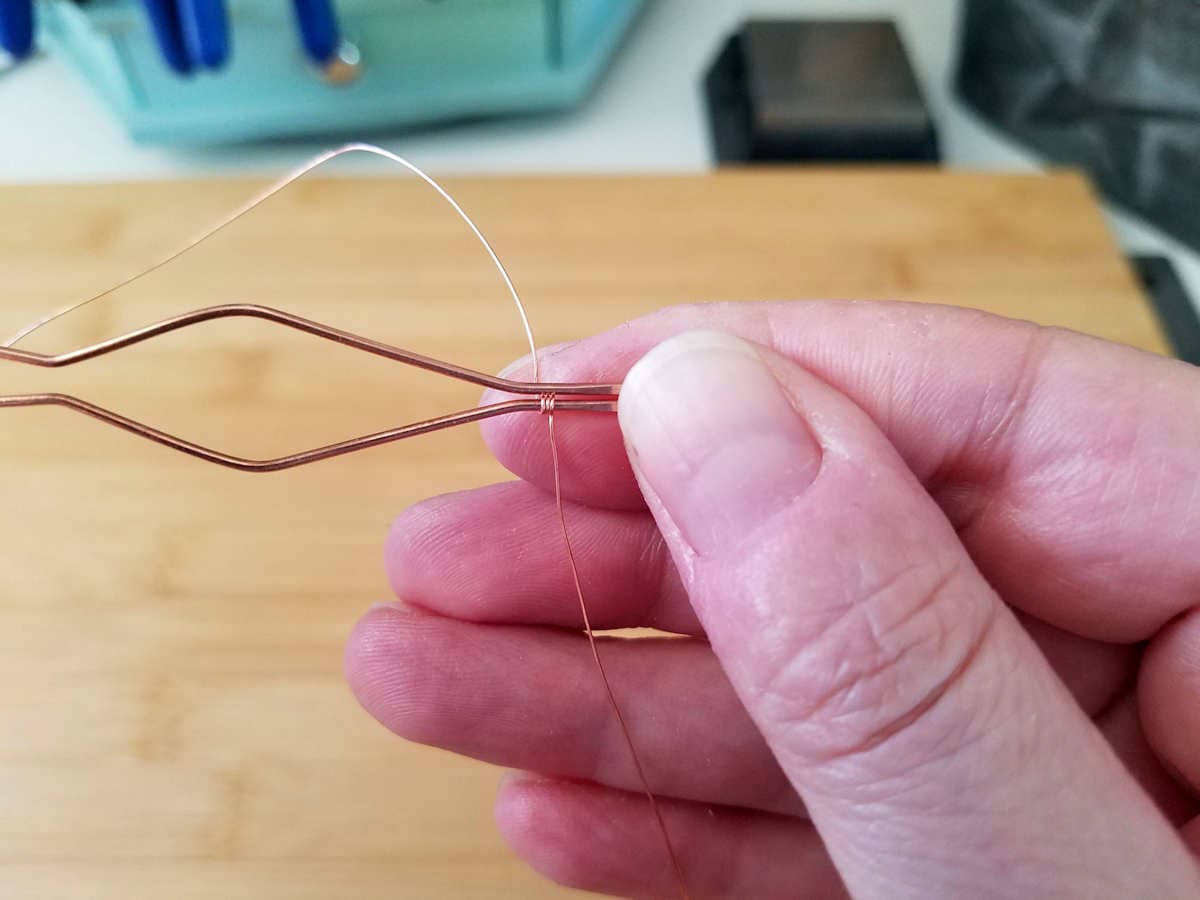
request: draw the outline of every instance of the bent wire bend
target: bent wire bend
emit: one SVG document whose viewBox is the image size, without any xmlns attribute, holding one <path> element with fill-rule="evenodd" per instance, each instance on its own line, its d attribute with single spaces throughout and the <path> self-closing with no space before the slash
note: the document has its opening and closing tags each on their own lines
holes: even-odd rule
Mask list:
<svg viewBox="0 0 1200 900">
<path fill-rule="evenodd" d="M 76 397 L 58 393 L 42 393 L 0 396 L 0 407 L 62 406 L 194 457 L 241 471 L 269 472 L 291 468 L 439 430 L 517 412 L 591 411 L 615 412 L 620 385 L 514 381 L 448 363 L 265 306 L 234 303 L 191 311 L 95 344 L 55 355 L 44 354 L 0 346 L 0 359 L 45 368 L 66 367 L 115 352 L 163 335 L 211 320 L 240 317 L 262 319 L 377 356 L 519 397 L 417 422 L 309 450 L 265 460 L 248 459 L 211 449 L 136 421 Z"/>
</svg>

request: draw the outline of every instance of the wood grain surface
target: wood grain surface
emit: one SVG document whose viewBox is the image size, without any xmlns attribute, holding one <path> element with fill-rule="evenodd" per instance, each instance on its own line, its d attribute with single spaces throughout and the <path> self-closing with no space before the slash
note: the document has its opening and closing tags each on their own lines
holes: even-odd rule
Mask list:
<svg viewBox="0 0 1200 900">
<path fill-rule="evenodd" d="M 379 551 L 390 518 L 412 500 L 504 478 L 471 427 L 292 472 L 255 476 L 212 468 L 56 409 L 0 411 L 0 896 L 17 898 L 531 897 L 560 895 L 510 857 L 490 824 L 496 770 L 394 739 L 360 711 L 341 679 L 341 644 L 354 619 L 372 602 L 388 598 Z M 1083 180 L 1071 173 L 1024 177 L 908 170 L 805 169 L 679 177 L 460 179 L 449 185 L 492 238 L 524 293 L 541 343 L 579 337 L 668 304 L 686 301 L 824 297 L 898 298 L 953 303 L 1075 328 L 1161 352 L 1163 342 Z M 412 179 L 309 179 L 176 265 L 30 340 L 33 349 L 63 349 L 202 304 L 264 302 L 477 368 L 495 370 L 523 351 L 516 317 L 487 263 L 456 220 Z M 476 392 L 260 323 L 222 322 L 165 338 L 112 358 L 54 372 L 0 364 L 0 392 L 68 390 L 202 442 L 250 455 L 279 454 L 475 403 Z M 7 335 L 45 309 L 92 292 L 153 260 L 253 191 L 253 181 L 0 188 L 0 329 Z"/>
</svg>

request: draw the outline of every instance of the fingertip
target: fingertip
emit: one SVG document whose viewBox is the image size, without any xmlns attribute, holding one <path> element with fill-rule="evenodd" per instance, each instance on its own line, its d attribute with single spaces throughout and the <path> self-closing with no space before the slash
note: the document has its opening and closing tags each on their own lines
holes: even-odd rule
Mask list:
<svg viewBox="0 0 1200 900">
<path fill-rule="evenodd" d="M 1200 864 L 1200 816 L 1196 816 L 1181 829 L 1181 836 L 1189 850 L 1197 859 Z"/>
<path fill-rule="evenodd" d="M 574 374 L 578 368 L 578 358 L 574 350 L 587 342 L 580 340 L 552 344 L 537 348 L 537 372 L 533 363 L 534 356 L 526 354 L 508 364 L 498 373 L 498 377 L 513 381 L 559 381 L 582 380 L 578 375 Z M 493 393 L 500 397 L 505 395 L 489 391 L 485 396 Z"/>
<path fill-rule="evenodd" d="M 498 378 L 524 383 L 541 382 L 565 382 L 589 380 L 578 374 L 579 365 L 571 350 L 584 342 L 575 341 L 552 345 L 538 349 L 536 370 L 531 355 L 526 354 L 502 368 L 497 374 Z M 493 388 L 485 388 L 480 402 L 481 406 L 512 399 L 513 394 Z M 485 421 L 482 426 L 487 429 L 503 423 L 505 416 L 498 420 Z"/>
<path fill-rule="evenodd" d="M 644 500 L 634 477 L 615 416 L 610 412 L 559 412 L 555 418 L 556 439 L 559 451 L 561 485 L 564 497 L 589 506 L 605 509 L 631 510 L 644 508 Z M 549 493 L 554 489 L 552 458 L 546 416 L 533 414 L 492 418 L 482 424 L 483 438 L 491 453 L 509 472 Z"/>
<path fill-rule="evenodd" d="M 396 597 L 410 603 L 428 605 L 434 592 L 458 558 L 468 558 L 478 542 L 478 535 L 462 528 L 461 494 L 448 494 L 425 499 L 404 509 L 392 522 L 384 543 L 385 569 L 390 586 Z"/>
<path fill-rule="evenodd" d="M 344 674 L 353 691 L 363 705 L 370 711 L 370 701 L 374 695 L 381 664 L 395 655 L 397 642 L 393 620 L 398 614 L 398 610 L 393 604 L 376 604 L 368 609 L 353 626 L 345 644 L 343 662 Z"/>
<path fill-rule="evenodd" d="M 347 677 L 353 682 L 359 680 L 361 675 L 370 667 L 381 653 L 389 653 L 393 642 L 390 626 L 391 617 L 399 611 L 394 603 L 379 603 L 370 607 L 354 624 L 347 639 L 344 658 L 344 664 Z"/>
<path fill-rule="evenodd" d="M 616 417 L 610 413 L 573 412 L 556 415 L 555 422 L 564 497 L 589 505 L 612 509 L 639 509 L 645 506 L 627 458 Z M 481 423 L 481 434 L 492 455 L 510 472 L 549 493 L 554 487 L 552 461 L 546 417 L 534 414 L 497 416 Z M 588 340 L 559 344 L 539 351 L 537 379 L 542 382 L 591 383 L 617 383 L 640 354 L 636 348 L 619 344 L 618 332 L 610 332 Z M 530 357 L 526 356 L 503 369 L 502 377 L 520 381 L 534 381 L 535 375 Z M 512 395 L 488 389 L 481 400 L 484 405 L 512 399 Z"/>
<path fill-rule="evenodd" d="M 513 381 L 526 381 L 531 380 L 533 367 L 532 358 L 528 353 L 506 365 L 497 373 L 497 377 Z M 493 396 L 500 397 L 501 393 L 488 388 L 485 392 L 485 399 Z"/>
<path fill-rule="evenodd" d="M 1200 730 L 1200 707 L 1194 700 L 1200 690 L 1200 609 L 1196 609 L 1179 618 L 1151 640 L 1144 653 L 1138 681 L 1139 714 L 1142 727 L 1155 752 L 1179 780 L 1195 791 L 1200 790 L 1200 747 L 1194 737 Z"/>
<path fill-rule="evenodd" d="M 577 848 L 588 836 L 578 834 L 578 824 L 569 813 L 573 800 L 571 793 L 562 783 L 527 772 L 509 772 L 501 779 L 494 812 L 496 825 L 503 840 L 518 857 L 544 877 L 558 884 L 586 890 L 594 881 Z"/>
<path fill-rule="evenodd" d="M 550 473 L 549 462 L 549 444 L 543 417 L 539 415 L 523 414 L 500 416 L 485 420 L 480 423 L 481 435 L 488 450 L 497 461 L 514 475 L 546 489 L 552 484 L 547 477 Z M 482 402 L 486 404 L 512 398 L 507 395 L 489 391 L 485 395 Z"/>
<path fill-rule="evenodd" d="M 404 738 L 421 743 L 434 743 L 442 734 L 445 716 L 442 709 L 446 691 L 437 680 L 438 669 L 433 663 L 438 654 L 444 651 L 445 640 L 430 626 L 437 623 L 437 617 L 397 604 L 380 604 L 367 611 L 351 630 L 344 653 L 344 673 L 349 686 L 362 707 L 385 727 Z"/>
<path fill-rule="evenodd" d="M 530 468 L 524 463 L 530 455 L 526 446 L 537 430 L 529 428 L 531 416 L 506 415 L 484 420 L 479 425 L 486 446 L 495 458 L 510 471 L 521 477 L 525 477 Z M 527 354 L 506 366 L 498 373 L 498 377 L 513 381 L 527 382 L 535 380 L 533 357 Z M 492 388 L 486 388 L 481 398 L 480 405 L 485 406 L 514 399 L 512 394 Z M 538 355 L 539 363 L 538 367 L 541 380 L 545 380 L 545 350 L 541 350 Z"/>
<path fill-rule="evenodd" d="M 384 566 L 387 579 L 394 596 L 402 597 L 409 593 L 407 581 L 410 534 L 408 523 L 411 507 L 408 507 L 392 520 L 384 541 Z"/>
<path fill-rule="evenodd" d="M 529 545 L 531 523 L 537 523 L 541 533 L 546 525 L 545 494 L 523 482 L 506 482 L 428 498 L 408 507 L 395 518 L 385 541 L 385 570 L 394 594 L 407 604 L 457 618 L 483 622 L 507 617 L 513 590 L 531 577 L 527 574 L 514 583 L 512 576 L 536 556 L 536 548 Z M 495 573 L 509 573 L 507 581 L 497 578 Z"/>
<path fill-rule="evenodd" d="M 562 838 L 562 829 L 556 827 L 556 805 L 545 802 L 545 787 L 536 776 L 521 772 L 509 772 L 501 780 L 496 799 L 496 826 L 506 845 L 535 871 L 554 882 L 574 887 L 580 875 L 566 853 L 559 852 L 559 842 Z"/>
<path fill-rule="evenodd" d="M 473 621 L 507 621 L 520 616 L 514 610 L 527 609 L 528 602 L 553 602 L 553 589 L 546 589 L 544 598 L 537 595 L 545 574 L 537 562 L 544 549 L 535 543 L 544 533 L 550 512 L 545 494 L 524 482 L 507 482 L 431 498 L 408 507 L 394 520 L 385 543 L 385 569 L 394 594 L 407 604 L 458 619 Z"/>
<path fill-rule="evenodd" d="M 684 885 L 693 896 L 786 897 L 845 897 L 841 882 L 811 824 L 789 817 L 665 798 L 658 801 L 682 874 L 682 884 L 643 794 L 611 790 L 585 781 L 570 781 L 520 772 L 503 779 L 496 803 L 496 823 L 510 849 L 540 874 L 564 886 L 619 896 L 677 896 Z"/>
<path fill-rule="evenodd" d="M 535 774 L 519 770 L 509 770 L 503 773 L 498 784 L 494 813 L 496 824 L 502 835 L 514 850 L 518 849 L 514 842 L 520 843 L 522 838 L 538 821 L 536 797 L 537 797 L 536 785 L 541 779 Z"/>
</svg>

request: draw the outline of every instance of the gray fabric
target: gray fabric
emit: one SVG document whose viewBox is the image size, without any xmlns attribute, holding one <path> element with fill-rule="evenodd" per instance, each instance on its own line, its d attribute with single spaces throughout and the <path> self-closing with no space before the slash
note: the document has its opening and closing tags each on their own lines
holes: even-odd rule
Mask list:
<svg viewBox="0 0 1200 900">
<path fill-rule="evenodd" d="M 1106 194 L 1200 249 L 1200 0 L 964 0 L 964 28 L 957 84 L 960 95 L 983 116 L 1054 161 L 1085 166 Z"/>
</svg>

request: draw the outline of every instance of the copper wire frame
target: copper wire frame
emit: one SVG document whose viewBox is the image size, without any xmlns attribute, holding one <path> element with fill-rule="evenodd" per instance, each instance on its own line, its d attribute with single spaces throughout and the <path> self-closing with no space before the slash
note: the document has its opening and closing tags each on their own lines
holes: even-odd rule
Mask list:
<svg viewBox="0 0 1200 900">
<path fill-rule="evenodd" d="M 437 181 L 408 160 L 382 148 L 356 142 L 319 154 L 261 191 L 237 209 L 153 265 L 92 296 L 39 318 L 0 346 L 0 360 L 50 368 L 73 365 L 130 347 L 159 336 L 216 319 L 241 317 L 261 319 L 388 359 L 518 397 L 271 459 L 248 459 L 213 449 L 131 419 L 77 397 L 59 393 L 40 393 L 0 396 L 0 408 L 61 406 L 205 461 L 243 471 L 272 472 L 308 464 L 427 433 L 511 413 L 568 411 L 616 412 L 619 384 L 541 383 L 535 343 L 526 310 L 507 271 L 495 250 L 465 210 Z M 217 305 L 192 311 L 77 350 L 51 355 L 16 349 L 16 344 L 49 323 L 108 296 L 183 256 L 305 175 L 337 157 L 359 152 L 381 157 L 402 166 L 429 186 L 448 204 L 470 230 L 495 267 L 515 305 L 532 355 L 532 381 L 515 381 L 486 374 L 418 354 L 269 307 L 250 304 Z"/>
<path fill-rule="evenodd" d="M 246 304 L 231 304 L 204 308 L 169 318 L 108 340 L 53 356 L 9 347 L 0 347 L 0 359 L 45 368 L 61 368 L 94 359 L 176 331 L 218 319 L 249 318 L 264 320 L 367 353 L 517 397 L 270 459 L 248 459 L 213 449 L 136 421 L 72 395 L 53 392 L 0 396 L 0 407 L 61 406 L 183 453 L 236 470 L 254 472 L 270 472 L 284 470 L 448 428 L 518 412 L 549 413 L 558 410 L 615 412 L 620 385 L 515 381 L 432 358 L 266 306 Z"/>
<path fill-rule="evenodd" d="M 686 880 L 663 816 L 600 655 L 588 611 L 565 517 L 555 425 L 555 411 L 616 412 L 621 385 L 541 382 L 537 350 L 526 309 L 506 268 L 485 236 L 459 203 L 434 179 L 405 158 L 370 144 L 351 143 L 318 155 L 263 190 L 233 212 L 155 264 L 94 295 L 43 316 L 0 345 L 0 360 L 46 368 L 58 368 L 82 363 L 182 329 L 225 318 L 257 318 L 380 357 L 516 397 L 271 459 L 248 459 L 212 449 L 126 417 L 75 396 L 55 392 L 0 396 L 0 408 L 61 406 L 175 450 L 228 468 L 252 472 L 270 472 L 297 467 L 439 430 L 518 412 L 536 412 L 546 415 L 558 517 L 588 643 L 609 700 L 655 820 L 682 898 L 690 897 Z M 50 355 L 16 348 L 16 344 L 44 326 L 105 297 L 178 259 L 309 172 L 337 157 L 352 153 L 365 153 L 382 157 L 403 167 L 429 185 L 462 219 L 493 263 L 516 307 L 531 355 L 532 381 L 515 381 L 441 361 L 273 308 L 251 304 L 218 305 L 191 311 L 76 350 Z"/>
</svg>

